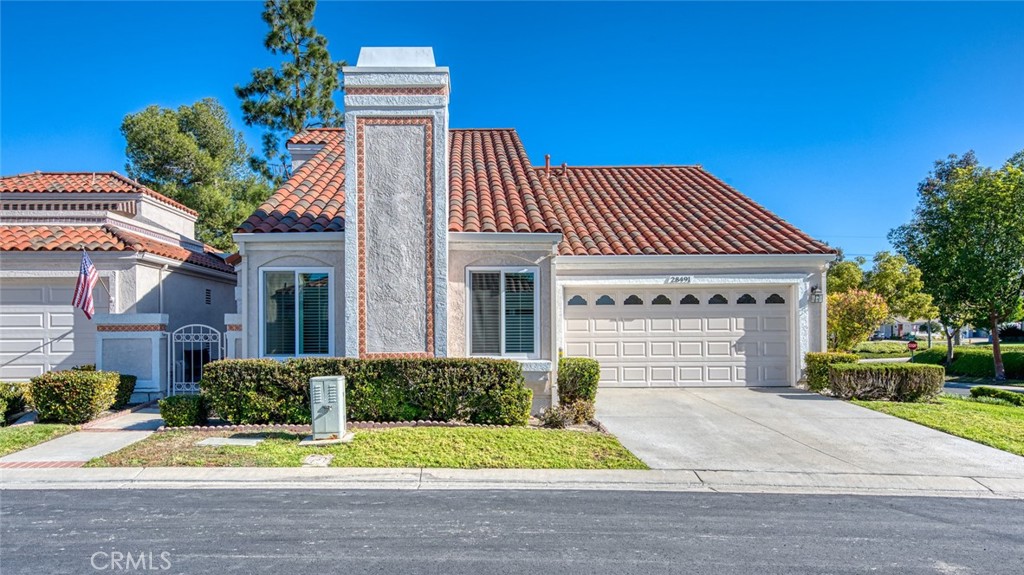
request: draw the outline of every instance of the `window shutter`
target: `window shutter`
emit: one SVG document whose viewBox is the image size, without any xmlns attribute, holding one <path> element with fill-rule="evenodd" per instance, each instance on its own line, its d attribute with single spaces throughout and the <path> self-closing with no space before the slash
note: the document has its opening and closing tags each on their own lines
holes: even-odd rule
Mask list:
<svg viewBox="0 0 1024 575">
<path fill-rule="evenodd" d="M 504 274 L 505 298 L 505 354 L 529 354 L 534 352 L 534 329 L 535 321 L 534 298 L 534 275 L 530 273 L 517 273 L 509 272 Z"/>
<path fill-rule="evenodd" d="M 277 271 L 264 273 L 264 355 L 295 355 L 295 275 L 292 271 Z"/>
<path fill-rule="evenodd" d="M 471 272 L 471 327 L 472 333 L 470 354 L 477 355 L 501 355 L 500 342 L 500 272 Z"/>
<path fill-rule="evenodd" d="M 299 316 L 299 354 L 329 354 L 329 296 L 328 275 L 323 273 L 301 273 L 299 277 L 300 286 L 299 293 L 299 308 L 301 312 Z"/>
</svg>

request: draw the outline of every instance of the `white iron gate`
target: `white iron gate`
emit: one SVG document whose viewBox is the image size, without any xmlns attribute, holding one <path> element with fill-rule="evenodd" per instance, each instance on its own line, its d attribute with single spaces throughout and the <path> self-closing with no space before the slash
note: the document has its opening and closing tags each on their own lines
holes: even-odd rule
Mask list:
<svg viewBox="0 0 1024 575">
<path fill-rule="evenodd" d="M 211 326 L 200 324 L 190 324 L 177 329 L 172 333 L 168 343 L 171 368 L 168 395 L 187 394 L 198 393 L 204 364 L 218 360 L 223 358 L 222 337 L 220 332 Z"/>
</svg>

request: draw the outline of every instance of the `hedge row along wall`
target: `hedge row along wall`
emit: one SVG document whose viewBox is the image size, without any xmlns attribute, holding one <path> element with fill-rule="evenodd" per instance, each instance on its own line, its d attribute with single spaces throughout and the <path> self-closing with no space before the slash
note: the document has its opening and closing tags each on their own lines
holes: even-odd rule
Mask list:
<svg viewBox="0 0 1024 575">
<path fill-rule="evenodd" d="M 947 374 L 952 375 L 985 378 L 991 378 L 995 376 L 992 347 L 984 346 L 959 346 L 954 348 L 953 362 L 946 367 Z M 1007 378 L 1014 379 L 1024 379 L 1024 345 L 1002 345 L 1001 349 Z M 947 347 L 932 347 L 934 348 L 917 353 L 913 359 L 913 363 L 940 365 L 945 363 Z"/>
<path fill-rule="evenodd" d="M 354 421 L 409 421 L 413 420 L 462 421 L 482 424 L 525 425 L 529 416 L 533 392 L 525 386 L 520 363 L 510 360 L 439 358 L 435 359 L 396 359 L 298 358 L 280 362 L 268 359 L 224 360 L 205 365 L 200 388 L 211 410 L 233 424 L 276 423 L 305 424 L 310 422 L 309 379 L 318 376 L 341 375 L 346 376 L 346 397 L 347 419 Z"/>
</svg>

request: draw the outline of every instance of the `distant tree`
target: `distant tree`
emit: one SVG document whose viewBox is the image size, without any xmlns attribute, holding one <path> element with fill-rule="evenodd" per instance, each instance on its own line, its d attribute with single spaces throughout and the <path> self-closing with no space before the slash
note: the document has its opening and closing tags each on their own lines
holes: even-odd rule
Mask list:
<svg viewBox="0 0 1024 575">
<path fill-rule="evenodd" d="M 231 235 L 235 229 L 271 192 L 267 182 L 248 168 L 249 149 L 245 144 L 240 132 L 233 129 L 225 109 L 215 99 L 207 98 L 192 105 L 171 109 L 154 105 L 124 117 L 120 130 L 126 139 L 126 171 L 131 178 L 198 211 L 197 238 L 223 251 L 233 249 L 234 245 Z"/>
<path fill-rule="evenodd" d="M 926 291 L 932 294 L 942 315 L 961 326 L 970 321 L 982 321 L 992 332 L 994 368 L 997 380 L 1006 379 L 997 326 L 1016 314 L 1024 294 L 1024 150 L 997 170 L 981 167 L 971 151 L 961 157 L 953 156 L 936 163 L 935 169 L 919 186 L 919 201 L 912 221 L 892 231 L 890 238 L 899 251 L 922 270 Z M 952 360 L 952 343 L 947 350 L 947 362 Z"/>
<path fill-rule="evenodd" d="M 830 293 L 839 293 L 861 288 L 864 280 L 864 273 L 861 266 L 866 262 L 863 258 L 858 257 L 854 260 L 846 260 L 837 262 L 832 265 L 828 272 L 827 281 L 827 291 Z"/>
<path fill-rule="evenodd" d="M 262 138 L 263 158 L 251 157 L 252 168 L 279 184 L 290 174 L 286 151 L 281 149 L 282 134 L 285 139 L 307 127 L 319 125 L 341 125 L 344 116 L 336 106 L 332 96 L 341 88 L 340 74 L 345 62 L 332 60 L 327 48 L 328 42 L 312 25 L 316 4 L 315 0 L 267 0 L 264 4 L 263 19 L 270 28 L 263 44 L 272 54 L 284 56 L 279 69 L 271 67 L 253 70 L 249 84 L 235 87 L 235 93 L 242 101 L 243 118 L 247 125 L 263 126 L 266 130 Z"/>
<path fill-rule="evenodd" d="M 827 328 L 829 349 L 833 351 L 849 351 L 857 344 L 867 339 L 889 316 L 889 311 L 884 299 L 880 295 L 864 290 L 853 290 L 845 292 L 828 294 Z"/>
<path fill-rule="evenodd" d="M 907 261 L 906 257 L 885 251 L 875 254 L 873 268 L 865 275 L 863 284 L 866 289 L 882 296 L 888 305 L 892 318 L 901 317 L 913 322 L 919 319 L 930 319 L 936 317 L 937 311 L 932 302 L 932 297 L 923 291 L 922 273 L 918 268 Z"/>
</svg>

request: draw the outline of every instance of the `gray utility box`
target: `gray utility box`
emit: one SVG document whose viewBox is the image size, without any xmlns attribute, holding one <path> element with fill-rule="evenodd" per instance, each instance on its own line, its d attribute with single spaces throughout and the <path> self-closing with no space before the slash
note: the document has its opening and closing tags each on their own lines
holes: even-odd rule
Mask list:
<svg viewBox="0 0 1024 575">
<path fill-rule="evenodd" d="M 344 376 L 311 377 L 310 389 L 313 440 L 329 439 L 334 438 L 341 439 L 345 434 L 346 413 L 345 402 L 345 380 Z"/>
</svg>

